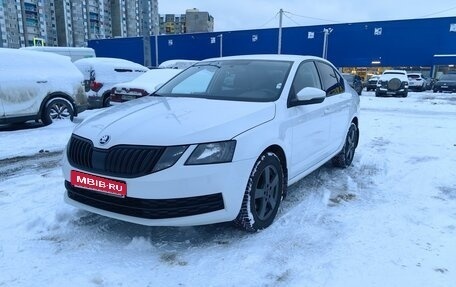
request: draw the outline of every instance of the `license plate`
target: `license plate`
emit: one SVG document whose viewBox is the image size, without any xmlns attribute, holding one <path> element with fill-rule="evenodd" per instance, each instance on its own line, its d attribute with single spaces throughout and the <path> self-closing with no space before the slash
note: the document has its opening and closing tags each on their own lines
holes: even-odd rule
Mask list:
<svg viewBox="0 0 456 287">
<path fill-rule="evenodd" d="M 441 88 L 448 88 L 448 86 L 442 85 Z"/>
<path fill-rule="evenodd" d="M 136 96 L 128 95 L 122 95 L 122 100 L 128 100 L 126 101 L 131 100 L 137 99 L 136 98 Z"/>
<path fill-rule="evenodd" d="M 71 185 L 78 187 L 85 188 L 103 193 L 120 197 L 125 197 L 127 193 L 127 186 L 125 182 L 106 178 L 73 170 L 71 172 Z"/>
<path fill-rule="evenodd" d="M 392 95 L 396 93 L 394 92 L 387 92 L 388 95 Z"/>
</svg>

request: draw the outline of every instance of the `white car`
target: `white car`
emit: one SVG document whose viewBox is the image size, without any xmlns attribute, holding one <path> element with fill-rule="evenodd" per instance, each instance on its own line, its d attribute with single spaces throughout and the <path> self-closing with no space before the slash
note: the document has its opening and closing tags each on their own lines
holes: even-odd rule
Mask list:
<svg viewBox="0 0 456 287">
<path fill-rule="evenodd" d="M 407 76 L 408 76 L 409 88 L 411 90 L 422 91 L 426 90 L 426 88 L 427 84 L 425 79 L 423 78 L 421 73 L 408 73 Z"/>
<path fill-rule="evenodd" d="M 46 125 L 61 119 L 72 119 L 87 108 L 87 97 L 84 91 L 83 77 L 80 71 L 74 66 L 69 57 L 48 53 L 18 49 L 0 48 L 0 123 L 22 123 L 30 120 L 41 121 Z"/>
<path fill-rule="evenodd" d="M 244 230 L 253 231 L 265 228 L 272 223 L 288 187 L 330 160 L 338 167 L 347 167 L 352 163 L 359 136 L 359 97 L 332 64 L 318 57 L 286 55 L 252 55 L 211 59 L 200 62 L 182 72 L 159 89 L 150 97 L 145 97 L 113 107 L 88 119 L 74 129 L 62 164 L 66 190 L 65 198 L 68 203 L 95 213 L 139 224 L 159 226 L 179 226 L 209 224 L 219 222 L 233 221 Z"/>
<path fill-rule="evenodd" d="M 375 97 L 386 96 L 396 96 L 407 97 L 408 93 L 409 83 L 407 73 L 405 70 L 385 70 L 377 81 L 377 85 L 375 93 Z"/>
<path fill-rule="evenodd" d="M 123 83 L 117 84 L 113 86 L 111 92 L 110 101 L 111 105 L 119 104 L 124 102 L 142 97 L 150 94 L 154 92 L 156 88 L 165 83 L 182 71 L 183 70 L 177 69 L 152 69 L 132 81 Z"/>
<path fill-rule="evenodd" d="M 97 57 L 93 58 L 87 58 L 78 60 L 73 63 L 77 66 L 84 76 L 85 88 L 88 98 L 89 108 L 95 108 L 106 107 L 110 105 L 110 95 L 112 87 L 116 84 L 133 80 L 148 71 L 149 69 L 139 64 L 127 60 L 115 58 L 110 58 Z"/>
</svg>

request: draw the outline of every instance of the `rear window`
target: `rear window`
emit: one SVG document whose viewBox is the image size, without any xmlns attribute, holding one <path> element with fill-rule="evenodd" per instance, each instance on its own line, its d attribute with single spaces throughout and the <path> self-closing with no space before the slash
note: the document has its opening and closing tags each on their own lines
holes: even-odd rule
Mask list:
<svg viewBox="0 0 456 287">
<path fill-rule="evenodd" d="M 401 75 L 406 75 L 402 72 L 395 72 L 390 71 L 382 73 L 385 74 L 386 76 L 386 74 Z"/>
<path fill-rule="evenodd" d="M 408 75 L 408 78 L 411 79 L 417 79 L 421 77 L 418 75 Z"/>
</svg>

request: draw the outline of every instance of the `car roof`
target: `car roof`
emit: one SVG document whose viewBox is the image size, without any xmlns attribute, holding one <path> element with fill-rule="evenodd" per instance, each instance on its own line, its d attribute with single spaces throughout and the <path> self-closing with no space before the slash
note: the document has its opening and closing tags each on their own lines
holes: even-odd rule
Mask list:
<svg viewBox="0 0 456 287">
<path fill-rule="evenodd" d="M 248 55 L 232 56 L 217 58 L 212 58 L 204 60 L 203 61 L 213 61 L 236 60 L 276 60 L 287 61 L 300 62 L 304 60 L 320 60 L 328 63 L 330 62 L 326 60 L 319 57 L 306 55 L 302 55 L 274 54 L 256 54 L 254 55 Z"/>
<path fill-rule="evenodd" d="M 81 64 L 95 65 L 106 66 L 115 66 L 126 67 L 139 68 L 143 68 L 148 70 L 147 68 L 137 63 L 123 59 L 118 58 L 96 57 L 92 57 L 90 58 L 86 58 L 78 60 L 74 62 L 76 65 Z"/>
</svg>

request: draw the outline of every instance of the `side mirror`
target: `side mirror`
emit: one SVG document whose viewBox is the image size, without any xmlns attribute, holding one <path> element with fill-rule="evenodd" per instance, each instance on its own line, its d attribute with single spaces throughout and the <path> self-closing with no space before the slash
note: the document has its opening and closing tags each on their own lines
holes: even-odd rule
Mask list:
<svg viewBox="0 0 456 287">
<path fill-rule="evenodd" d="M 311 101 L 308 103 L 319 103 L 323 102 L 326 97 L 326 92 L 320 89 L 311 87 L 307 87 L 300 90 L 297 94 L 297 100 L 300 102 L 307 101 Z"/>
</svg>

